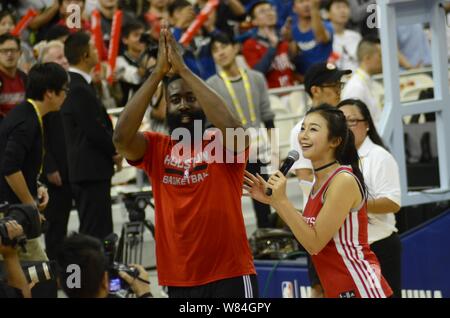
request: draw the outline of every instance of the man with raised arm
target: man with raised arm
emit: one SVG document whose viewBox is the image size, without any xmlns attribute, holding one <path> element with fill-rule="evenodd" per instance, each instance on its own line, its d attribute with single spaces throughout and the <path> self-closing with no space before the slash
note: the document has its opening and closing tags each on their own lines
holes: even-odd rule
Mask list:
<svg viewBox="0 0 450 318">
<path fill-rule="evenodd" d="M 248 142 L 240 123 L 232 114 L 222 99 L 186 66 L 178 50 L 178 45 L 164 22 L 160 33 L 158 57 L 154 71 L 128 103 L 120 117 L 114 133 L 114 143 L 118 151 L 127 158 L 130 163 L 146 171 L 151 180 L 155 206 L 156 234 L 156 253 L 159 284 L 168 287 L 169 297 L 181 298 L 204 297 L 256 297 L 258 292 L 254 265 L 246 234 L 241 207 L 243 176 L 248 154 Z M 152 97 L 161 81 L 166 85 L 167 119 L 171 136 L 150 132 L 140 133 L 138 129 Z M 206 117 L 217 128 L 212 131 L 204 131 Z M 233 135 L 227 134 L 227 130 L 235 131 Z M 182 141 L 177 140 L 182 135 Z"/>
</svg>

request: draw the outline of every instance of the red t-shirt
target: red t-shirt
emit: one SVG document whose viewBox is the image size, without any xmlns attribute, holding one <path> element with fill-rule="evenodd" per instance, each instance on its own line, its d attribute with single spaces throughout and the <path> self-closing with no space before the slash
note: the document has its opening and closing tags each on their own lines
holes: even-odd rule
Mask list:
<svg viewBox="0 0 450 318">
<path fill-rule="evenodd" d="M 0 71 L 0 118 L 6 116 L 7 113 L 18 104 L 25 100 L 25 85 L 24 78 L 17 72 L 15 77 L 13 78 L 6 74 Z"/>
<path fill-rule="evenodd" d="M 348 298 L 352 297 L 365 298 L 383 298 L 392 296 L 392 291 L 381 273 L 380 265 L 376 256 L 370 249 L 368 242 L 368 228 L 367 205 L 365 199 L 359 209 L 351 210 L 340 229 L 322 250 L 316 255 L 312 255 L 313 262 L 323 288 L 325 296 L 329 298 Z M 304 219 L 312 227 L 324 203 L 324 195 L 332 179 L 339 173 L 349 173 L 353 175 L 350 167 L 343 166 L 337 169 L 315 194 L 311 192 L 303 214 Z"/>
<path fill-rule="evenodd" d="M 151 181 L 155 205 L 155 229 L 156 253 L 159 284 L 166 286 L 196 286 L 227 278 L 255 274 L 253 259 L 247 239 L 241 206 L 241 200 L 244 169 L 246 164 L 247 154 L 242 158 L 244 163 L 221 163 L 211 162 L 211 153 L 205 141 L 202 150 L 193 156 L 179 156 L 177 151 L 172 151 L 175 144 L 168 136 L 152 132 L 146 132 L 147 149 L 142 161 L 129 163 L 146 171 Z"/>
<path fill-rule="evenodd" d="M 294 84 L 293 79 L 293 71 L 294 67 L 290 61 L 288 53 L 289 49 L 289 43 L 286 41 L 282 41 L 277 45 L 276 54 L 269 69 L 265 74 L 268 85 L 269 88 L 273 88 L 290 86 Z M 268 43 L 260 38 L 249 38 L 244 42 L 242 51 L 248 65 L 252 68 L 259 63 L 268 50 Z"/>
</svg>

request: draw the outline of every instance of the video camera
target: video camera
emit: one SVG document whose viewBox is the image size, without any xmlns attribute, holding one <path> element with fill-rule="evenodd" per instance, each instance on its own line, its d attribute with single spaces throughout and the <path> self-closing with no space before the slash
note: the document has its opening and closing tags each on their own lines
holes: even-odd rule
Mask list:
<svg viewBox="0 0 450 318">
<path fill-rule="evenodd" d="M 151 193 L 148 191 L 142 191 L 138 192 L 122 193 L 121 196 L 129 215 L 129 222 L 143 222 L 145 219 L 145 209 L 148 205 L 152 206 L 151 199 Z"/>
<path fill-rule="evenodd" d="M 18 245 L 25 249 L 26 240 L 39 237 L 42 232 L 39 211 L 34 206 L 25 204 L 14 204 L 2 203 L 0 206 L 0 214 L 3 214 L 3 218 L 0 219 L 0 236 L 2 245 L 14 246 Z M 23 235 L 12 240 L 9 239 L 6 223 L 13 220 L 23 227 Z"/>
<path fill-rule="evenodd" d="M 105 238 L 103 242 L 107 268 L 109 277 L 110 293 L 117 293 L 123 290 L 128 290 L 130 287 L 128 283 L 119 276 L 119 272 L 123 271 L 132 277 L 139 277 L 139 272 L 136 268 L 130 267 L 124 264 L 119 263 L 115 261 L 116 249 L 116 244 L 118 240 L 118 236 L 114 233 L 112 233 Z"/>
</svg>

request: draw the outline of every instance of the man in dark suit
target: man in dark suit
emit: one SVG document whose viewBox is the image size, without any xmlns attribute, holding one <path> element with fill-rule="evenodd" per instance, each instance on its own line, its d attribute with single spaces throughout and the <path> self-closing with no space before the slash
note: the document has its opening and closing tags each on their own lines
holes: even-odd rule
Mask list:
<svg viewBox="0 0 450 318">
<path fill-rule="evenodd" d="M 92 81 L 90 72 L 98 62 L 98 56 L 94 44 L 88 34 L 83 32 L 77 32 L 69 36 L 65 43 L 65 54 L 70 65 L 69 71 L 70 81 L 70 91 L 61 111 L 66 139 L 69 176 L 80 220 L 79 232 L 102 239 L 113 231 L 110 190 L 111 186 L 111 179 L 114 172 L 114 163 L 121 161 L 121 157 L 117 156 L 112 140 L 113 127 L 105 109 L 96 95 L 94 88 L 90 85 Z"/>
</svg>

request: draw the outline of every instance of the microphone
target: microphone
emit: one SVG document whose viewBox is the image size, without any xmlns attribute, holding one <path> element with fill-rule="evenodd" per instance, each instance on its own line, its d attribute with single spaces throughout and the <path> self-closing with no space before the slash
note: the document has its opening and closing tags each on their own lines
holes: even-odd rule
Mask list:
<svg viewBox="0 0 450 318">
<path fill-rule="evenodd" d="M 282 174 L 285 175 L 287 174 L 294 163 L 296 161 L 299 159 L 299 154 L 296 150 L 292 150 L 288 153 L 287 157 L 280 168 L 281 169 L 279 169 Z M 272 190 L 271 188 L 267 188 L 266 191 L 266 195 L 271 196 L 272 194 Z"/>
</svg>

